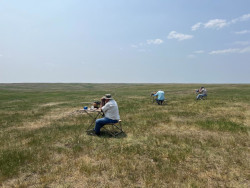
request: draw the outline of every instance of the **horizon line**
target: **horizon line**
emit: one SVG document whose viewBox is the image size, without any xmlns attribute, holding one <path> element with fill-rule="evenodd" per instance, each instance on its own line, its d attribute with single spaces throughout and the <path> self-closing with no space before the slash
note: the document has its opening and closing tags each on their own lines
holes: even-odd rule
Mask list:
<svg viewBox="0 0 250 188">
<path fill-rule="evenodd" d="M 0 84 L 250 84 L 250 83 L 246 82 L 191 82 L 187 83 L 183 82 L 0 82 Z"/>
</svg>

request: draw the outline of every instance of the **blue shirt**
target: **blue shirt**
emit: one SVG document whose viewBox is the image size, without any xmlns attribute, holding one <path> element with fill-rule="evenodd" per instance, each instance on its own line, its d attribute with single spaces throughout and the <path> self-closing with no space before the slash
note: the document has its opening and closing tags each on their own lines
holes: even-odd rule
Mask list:
<svg viewBox="0 0 250 188">
<path fill-rule="evenodd" d="M 164 94 L 165 96 L 164 91 L 159 91 L 153 96 L 158 96 L 158 100 L 164 100 L 165 98 Z"/>
</svg>

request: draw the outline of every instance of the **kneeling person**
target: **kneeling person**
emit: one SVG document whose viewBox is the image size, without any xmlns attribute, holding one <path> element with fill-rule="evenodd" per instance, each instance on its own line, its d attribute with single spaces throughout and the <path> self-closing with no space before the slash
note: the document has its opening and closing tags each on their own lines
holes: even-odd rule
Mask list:
<svg viewBox="0 0 250 188">
<path fill-rule="evenodd" d="M 119 119 L 120 119 L 118 106 L 116 102 L 111 96 L 110 94 L 106 94 L 102 99 L 103 103 L 105 99 L 105 103 L 104 106 L 101 106 L 101 110 L 102 110 L 104 114 L 104 118 L 98 119 L 97 118 L 94 130 L 96 134 L 96 135 L 100 135 L 100 130 L 104 125 L 112 123 L 118 123 Z"/>
<path fill-rule="evenodd" d="M 165 95 L 164 91 L 160 90 L 155 94 L 153 95 L 156 96 L 157 96 L 156 101 L 158 104 L 158 105 L 162 105 L 162 104 L 165 99 Z"/>
</svg>

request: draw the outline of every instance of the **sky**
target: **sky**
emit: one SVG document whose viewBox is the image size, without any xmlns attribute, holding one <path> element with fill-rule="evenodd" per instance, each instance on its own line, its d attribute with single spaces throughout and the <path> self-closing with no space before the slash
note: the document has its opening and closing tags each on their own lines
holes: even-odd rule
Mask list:
<svg viewBox="0 0 250 188">
<path fill-rule="evenodd" d="M 176 0 L 172 1 L 166 0 L 35 0 L 0 0 L 0 83 L 96 83 L 250 83 L 250 0 Z"/>
</svg>

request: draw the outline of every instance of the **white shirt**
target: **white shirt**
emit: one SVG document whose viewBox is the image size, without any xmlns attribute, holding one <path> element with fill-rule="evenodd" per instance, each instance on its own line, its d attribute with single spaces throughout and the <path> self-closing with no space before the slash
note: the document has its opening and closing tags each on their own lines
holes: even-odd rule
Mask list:
<svg viewBox="0 0 250 188">
<path fill-rule="evenodd" d="M 113 100 L 111 100 L 105 104 L 102 108 L 103 113 L 104 111 L 105 117 L 106 117 L 113 120 L 118 120 L 120 119 L 118 106 L 115 100 L 111 99 Z"/>
<path fill-rule="evenodd" d="M 202 93 L 203 94 L 207 94 L 207 90 L 204 88 L 203 87 L 201 91 Z"/>
</svg>

